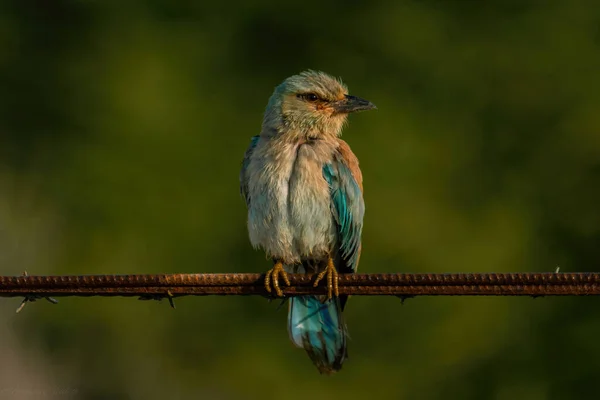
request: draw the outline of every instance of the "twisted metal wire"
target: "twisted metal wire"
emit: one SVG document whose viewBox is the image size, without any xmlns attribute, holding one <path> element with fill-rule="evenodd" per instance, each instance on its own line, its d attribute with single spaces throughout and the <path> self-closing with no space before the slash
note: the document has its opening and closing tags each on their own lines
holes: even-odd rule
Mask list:
<svg viewBox="0 0 600 400">
<path fill-rule="evenodd" d="M 461 273 L 457 274 L 339 274 L 339 293 L 350 295 L 368 295 L 405 297 L 439 295 L 466 296 L 565 296 L 600 295 L 600 273 Z M 40 298 L 71 296 L 139 296 L 150 298 L 214 295 L 259 295 L 271 297 L 264 287 L 264 274 L 251 274 L 226 273 L 222 274 L 165 274 L 109 275 L 47 276 L 0 276 L 0 297 L 29 297 L 31 301 Z M 328 288 L 323 284 L 313 288 L 314 275 L 288 274 L 291 286 L 280 285 L 286 297 L 310 294 L 326 294 Z"/>
</svg>

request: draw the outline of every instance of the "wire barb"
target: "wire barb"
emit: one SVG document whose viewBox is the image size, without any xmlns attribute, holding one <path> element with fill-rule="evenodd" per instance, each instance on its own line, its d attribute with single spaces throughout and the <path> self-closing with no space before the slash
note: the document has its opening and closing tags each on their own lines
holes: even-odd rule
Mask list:
<svg viewBox="0 0 600 400">
<path fill-rule="evenodd" d="M 400 298 L 401 302 L 401 305 L 404 305 L 406 301 L 407 300 L 416 296 L 414 295 L 397 295 L 396 297 Z"/>
<path fill-rule="evenodd" d="M 34 302 L 39 299 L 43 298 L 47 300 L 49 302 L 53 304 L 58 304 L 58 300 L 55 299 L 51 297 L 37 294 L 25 294 L 24 298 L 21 303 L 19 307 L 16 309 L 16 313 L 20 313 L 24 307 L 28 302 Z M 29 276 L 27 271 L 25 270 L 22 274 L 21 276 L 25 277 Z M 1 290 L 1 286 L 0 284 L 0 288 Z M 1 296 L 1 291 L 0 294 Z"/>
<path fill-rule="evenodd" d="M 171 292 L 170 290 L 167 290 L 166 294 L 143 294 L 137 299 L 142 301 L 151 300 L 161 301 L 165 298 L 168 298 L 169 303 L 172 309 L 176 309 L 174 302 L 174 296 Z"/>
</svg>

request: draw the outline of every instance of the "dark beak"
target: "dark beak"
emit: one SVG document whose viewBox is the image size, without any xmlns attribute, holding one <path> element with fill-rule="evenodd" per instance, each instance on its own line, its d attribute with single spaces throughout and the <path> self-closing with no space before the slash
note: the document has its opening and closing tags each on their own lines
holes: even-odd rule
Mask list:
<svg viewBox="0 0 600 400">
<path fill-rule="evenodd" d="M 374 109 L 378 108 L 374 104 L 367 100 L 354 96 L 349 95 L 345 95 L 345 99 L 339 101 L 334 104 L 335 113 L 350 113 L 367 110 Z"/>
</svg>

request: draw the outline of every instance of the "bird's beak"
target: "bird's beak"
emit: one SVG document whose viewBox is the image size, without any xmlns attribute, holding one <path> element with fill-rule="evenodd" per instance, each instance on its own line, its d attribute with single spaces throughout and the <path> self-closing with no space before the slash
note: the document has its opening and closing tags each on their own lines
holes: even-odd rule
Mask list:
<svg viewBox="0 0 600 400">
<path fill-rule="evenodd" d="M 378 108 L 374 104 L 367 100 L 354 96 L 349 95 L 345 95 L 344 99 L 339 101 L 334 104 L 334 109 L 336 114 L 341 113 L 350 113 L 367 110 L 374 109 Z"/>
</svg>

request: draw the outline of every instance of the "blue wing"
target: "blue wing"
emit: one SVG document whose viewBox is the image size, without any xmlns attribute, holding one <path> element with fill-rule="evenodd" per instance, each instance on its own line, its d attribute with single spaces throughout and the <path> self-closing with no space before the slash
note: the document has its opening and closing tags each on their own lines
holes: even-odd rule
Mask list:
<svg viewBox="0 0 600 400">
<path fill-rule="evenodd" d="M 245 176 L 246 170 L 250 161 L 250 158 L 254 149 L 258 143 L 260 136 L 256 135 L 251 138 L 251 141 L 249 146 L 245 153 L 244 158 L 242 162 L 242 168 L 240 172 L 240 191 L 246 202 L 248 207 L 250 201 L 248 193 L 247 181 L 247 177 Z"/>
<path fill-rule="evenodd" d="M 353 272 L 357 270 L 361 247 L 361 237 L 365 207 L 361 188 L 360 175 L 356 158 L 352 153 L 348 154 L 344 152 L 336 155 L 331 163 L 326 164 L 323 168 L 323 175 L 329 185 L 331 198 L 332 212 L 337 223 L 338 233 L 338 255 L 344 265 L 335 265 L 340 272 Z"/>
</svg>

